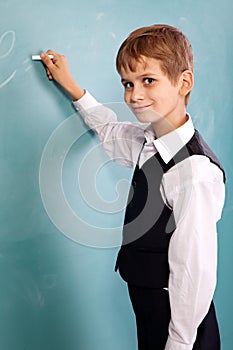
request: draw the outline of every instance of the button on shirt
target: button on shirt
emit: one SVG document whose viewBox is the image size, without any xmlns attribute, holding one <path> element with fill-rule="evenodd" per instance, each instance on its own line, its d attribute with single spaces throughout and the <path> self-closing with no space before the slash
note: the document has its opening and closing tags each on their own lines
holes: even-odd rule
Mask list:
<svg viewBox="0 0 233 350">
<path fill-rule="evenodd" d="M 196 338 L 197 328 L 207 313 L 213 296 L 216 285 L 217 259 L 217 234 L 216 223 L 220 219 L 225 199 L 225 190 L 222 171 L 206 157 L 201 155 L 193 155 L 175 165 L 167 172 L 163 176 L 160 189 L 165 204 L 173 210 L 176 224 L 176 229 L 171 238 L 169 248 L 169 266 L 170 270 L 168 290 L 163 291 L 169 295 L 171 310 L 171 318 L 169 326 L 169 334 L 165 350 L 192 350 Z M 191 118 L 188 114 L 186 123 L 177 129 L 161 137 L 156 139 L 151 125 L 137 122 L 118 122 L 116 114 L 110 109 L 97 102 L 87 90 L 85 94 L 79 101 L 72 102 L 76 109 L 90 128 L 95 130 L 105 150 L 112 160 L 122 165 L 134 168 L 137 162 L 140 168 L 145 162 L 158 151 L 164 162 L 168 163 L 179 150 L 190 140 L 194 133 L 194 128 Z"/>
</svg>

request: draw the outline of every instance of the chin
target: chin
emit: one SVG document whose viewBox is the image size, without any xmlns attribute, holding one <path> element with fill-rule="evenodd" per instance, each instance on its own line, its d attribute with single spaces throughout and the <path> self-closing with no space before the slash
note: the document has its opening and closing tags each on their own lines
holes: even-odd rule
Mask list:
<svg viewBox="0 0 233 350">
<path fill-rule="evenodd" d="M 143 123 L 156 123 L 163 119 L 162 115 L 154 111 L 150 110 L 146 110 L 146 111 L 134 113 L 134 114 L 139 121 Z"/>
</svg>

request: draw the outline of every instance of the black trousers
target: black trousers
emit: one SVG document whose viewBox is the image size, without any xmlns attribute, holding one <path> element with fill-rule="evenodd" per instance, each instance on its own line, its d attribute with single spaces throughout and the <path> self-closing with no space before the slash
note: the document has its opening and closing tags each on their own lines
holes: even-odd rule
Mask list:
<svg viewBox="0 0 233 350">
<path fill-rule="evenodd" d="M 138 342 L 138 350 L 164 350 L 168 335 L 168 328 L 170 320 L 170 308 L 168 292 L 163 289 L 146 289 L 132 286 L 128 286 L 129 293 L 136 319 Z M 220 350 L 220 336 L 213 301 L 206 316 L 198 328 L 196 340 L 193 347 L 193 350 Z"/>
</svg>

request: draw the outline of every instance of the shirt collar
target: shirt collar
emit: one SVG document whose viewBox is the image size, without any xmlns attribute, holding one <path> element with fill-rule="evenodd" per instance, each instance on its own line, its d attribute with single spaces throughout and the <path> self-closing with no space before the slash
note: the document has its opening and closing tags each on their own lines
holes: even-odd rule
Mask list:
<svg viewBox="0 0 233 350">
<path fill-rule="evenodd" d="M 187 113 L 187 121 L 181 126 L 173 131 L 158 138 L 154 140 L 154 133 L 151 124 L 145 131 L 145 136 L 147 140 L 151 139 L 153 133 L 153 143 L 156 149 L 159 153 L 166 165 L 177 153 L 192 137 L 194 133 L 194 128 L 191 116 Z"/>
</svg>

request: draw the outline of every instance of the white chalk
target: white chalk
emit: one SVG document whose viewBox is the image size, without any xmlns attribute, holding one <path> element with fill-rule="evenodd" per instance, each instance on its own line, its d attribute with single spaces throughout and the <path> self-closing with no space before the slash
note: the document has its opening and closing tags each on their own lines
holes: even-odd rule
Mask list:
<svg viewBox="0 0 233 350">
<path fill-rule="evenodd" d="M 40 55 L 32 55 L 32 60 L 41 60 L 41 59 Z M 48 55 L 49 58 L 52 59 L 55 57 L 52 55 Z"/>
</svg>

